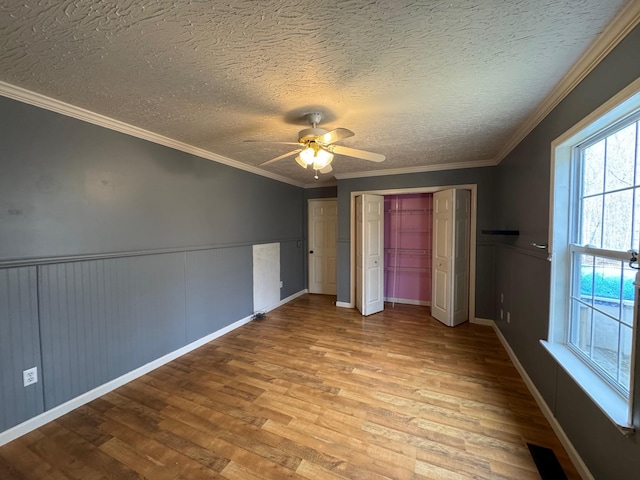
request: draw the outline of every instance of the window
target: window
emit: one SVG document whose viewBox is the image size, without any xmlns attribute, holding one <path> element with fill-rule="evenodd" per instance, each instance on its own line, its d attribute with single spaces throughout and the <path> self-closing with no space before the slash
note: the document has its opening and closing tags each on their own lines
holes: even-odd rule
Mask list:
<svg viewBox="0 0 640 480">
<path fill-rule="evenodd" d="M 637 271 L 629 265 L 630 250 L 637 251 L 640 247 L 640 78 L 552 144 L 550 232 L 551 294 L 549 338 L 542 343 L 563 368 L 601 409 L 625 434 L 632 431 L 631 399 L 633 390 L 634 336 L 638 314 L 635 282 Z"/>
<path fill-rule="evenodd" d="M 628 264 L 630 250 L 637 250 L 640 245 L 638 223 L 640 213 L 639 116 L 637 114 L 614 125 L 575 149 L 573 157 L 574 184 L 572 194 L 574 207 L 571 212 L 572 236 L 570 247 L 571 274 L 569 321 L 566 344 L 588 365 L 625 398 L 629 398 L 630 384 L 630 364 L 633 334 L 634 280 L 635 272 Z"/>
</svg>

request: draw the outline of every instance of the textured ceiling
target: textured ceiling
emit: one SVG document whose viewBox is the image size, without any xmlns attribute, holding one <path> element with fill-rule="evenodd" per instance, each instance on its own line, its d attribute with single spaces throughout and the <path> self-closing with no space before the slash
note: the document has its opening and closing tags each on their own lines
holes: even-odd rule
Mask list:
<svg viewBox="0 0 640 480">
<path fill-rule="evenodd" d="M 624 4 L 625 0 L 578 0 L 320 1 L 289 0 L 163 1 L 5 0 L 0 6 L 0 80 L 253 166 L 290 150 L 290 146 L 243 142 L 247 140 L 296 141 L 302 113 L 318 109 L 325 113 L 324 128 L 345 127 L 357 133 L 341 144 L 386 154 L 387 160 L 379 165 L 338 155 L 333 165 L 336 174 L 494 159 L 522 124 L 584 52 Z M 302 183 L 313 183 L 313 172 L 304 170 L 290 157 L 265 167 L 269 171 Z"/>
</svg>

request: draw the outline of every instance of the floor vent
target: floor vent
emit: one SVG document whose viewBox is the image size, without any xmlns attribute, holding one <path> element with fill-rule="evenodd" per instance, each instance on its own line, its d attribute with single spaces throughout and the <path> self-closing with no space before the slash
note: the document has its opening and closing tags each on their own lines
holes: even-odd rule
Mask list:
<svg viewBox="0 0 640 480">
<path fill-rule="evenodd" d="M 562 468 L 555 454 L 552 449 L 528 443 L 527 445 L 540 474 L 542 480 L 567 480 L 567 477 Z"/>
</svg>

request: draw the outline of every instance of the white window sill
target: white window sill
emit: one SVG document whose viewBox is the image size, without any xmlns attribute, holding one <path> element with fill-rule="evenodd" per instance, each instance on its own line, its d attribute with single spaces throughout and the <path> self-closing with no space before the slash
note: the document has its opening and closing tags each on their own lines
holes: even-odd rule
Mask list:
<svg viewBox="0 0 640 480">
<path fill-rule="evenodd" d="M 617 427 L 625 435 L 633 434 L 635 430 L 630 421 L 630 411 L 629 402 L 610 386 L 588 367 L 572 352 L 565 345 L 541 340 L 541 343 L 552 356 L 567 373 L 582 389 L 600 409 Z"/>
</svg>

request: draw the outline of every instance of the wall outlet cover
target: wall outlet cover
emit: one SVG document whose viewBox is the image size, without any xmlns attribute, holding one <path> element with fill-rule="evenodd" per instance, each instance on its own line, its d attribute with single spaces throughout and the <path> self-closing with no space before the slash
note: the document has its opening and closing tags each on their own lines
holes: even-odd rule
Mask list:
<svg viewBox="0 0 640 480">
<path fill-rule="evenodd" d="M 37 374 L 37 367 L 34 367 L 23 371 L 23 381 L 24 387 L 37 383 L 38 379 Z"/>
</svg>

